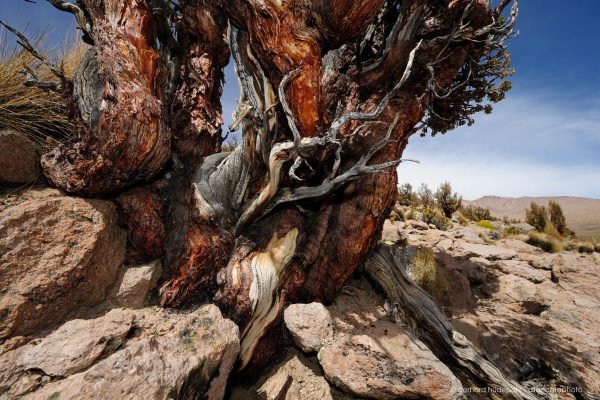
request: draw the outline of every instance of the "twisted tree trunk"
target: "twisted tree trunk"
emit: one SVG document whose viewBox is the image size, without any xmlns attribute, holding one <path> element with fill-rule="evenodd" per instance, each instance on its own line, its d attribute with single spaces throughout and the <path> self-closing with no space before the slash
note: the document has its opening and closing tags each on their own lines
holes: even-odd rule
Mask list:
<svg viewBox="0 0 600 400">
<path fill-rule="evenodd" d="M 410 136 L 421 128 L 439 133 L 472 121 L 470 115 L 484 108 L 484 100 L 499 101 L 505 89 L 492 84 L 507 74 L 503 44 L 513 27 L 516 5 L 508 22 L 500 15 L 507 1 L 493 11 L 485 0 L 411 0 L 333 1 L 275 0 L 219 1 L 181 0 L 177 5 L 163 0 L 82 0 L 71 8 L 58 0 L 51 3 L 75 13 L 93 48 L 74 81 L 74 114 L 78 121 L 78 141 L 44 155 L 44 171 L 51 182 L 69 192 L 92 196 L 120 193 L 117 198 L 129 229 L 129 258 L 136 261 L 162 257 L 167 272 L 160 292 L 162 306 L 178 306 L 203 298 L 214 299 L 242 328 L 241 368 L 264 363 L 275 349 L 273 336 L 286 301 L 330 301 L 379 240 L 382 225 L 395 198 L 397 179 L 395 169 Z M 241 90 L 232 130 L 242 126 L 243 143 L 230 153 L 220 152 L 222 119 L 220 101 L 223 69 L 232 53 Z"/>
</svg>

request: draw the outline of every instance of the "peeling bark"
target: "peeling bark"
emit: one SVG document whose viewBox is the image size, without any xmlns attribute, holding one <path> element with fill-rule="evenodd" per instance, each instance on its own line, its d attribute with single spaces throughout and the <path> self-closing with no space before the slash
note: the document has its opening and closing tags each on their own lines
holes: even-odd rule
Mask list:
<svg viewBox="0 0 600 400">
<path fill-rule="evenodd" d="M 364 260 L 381 235 L 382 224 L 395 198 L 397 179 L 395 169 L 409 138 L 424 117 L 435 112 L 431 103 L 465 86 L 456 81 L 468 67 L 509 37 L 517 10 L 508 22 L 501 21 L 485 0 L 323 1 L 181 1 L 175 10 L 164 0 L 151 0 L 153 15 L 146 2 L 139 0 L 82 0 L 89 23 L 85 27 L 96 49 L 80 70 L 74 92 L 78 103 L 78 142 L 44 156 L 45 173 L 54 184 L 68 191 L 88 195 L 105 195 L 160 176 L 157 182 L 122 193 L 118 199 L 129 228 L 130 259 L 162 255 L 166 275 L 159 292 L 162 306 L 179 306 L 211 296 L 240 327 L 243 335 L 240 368 L 265 363 L 285 301 L 330 301 Z M 242 92 L 232 129 L 242 127 L 243 143 L 231 153 L 220 153 L 222 121 L 220 99 L 223 71 L 231 50 Z M 160 171 L 171 157 L 166 171 Z"/>
</svg>

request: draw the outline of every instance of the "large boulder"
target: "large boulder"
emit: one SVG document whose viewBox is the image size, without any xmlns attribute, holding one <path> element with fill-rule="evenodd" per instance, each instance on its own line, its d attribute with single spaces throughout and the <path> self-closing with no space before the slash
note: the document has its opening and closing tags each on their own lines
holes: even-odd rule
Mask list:
<svg viewBox="0 0 600 400">
<path fill-rule="evenodd" d="M 75 399 L 79 400 L 94 399 L 182 399 L 205 398 L 212 400 L 223 398 L 228 377 L 239 353 L 239 332 L 235 323 L 223 318 L 218 308 L 213 305 L 206 305 L 193 312 L 179 314 L 157 309 L 144 309 L 137 311 L 128 311 L 136 314 L 135 326 L 139 329 L 138 336 L 122 342 L 122 348 L 83 371 L 44 385 L 44 379 L 40 381 L 43 386 L 22 396 L 23 399 Z M 78 334 L 86 336 L 86 331 Z"/>
<path fill-rule="evenodd" d="M 391 399 L 416 397 L 420 398 L 447 399 L 459 399 L 463 392 L 461 383 L 443 363 L 437 359 L 425 345 L 394 322 L 379 320 L 369 329 L 359 333 L 344 336 L 322 348 L 319 353 L 319 358 L 327 378 L 335 385 L 345 391 L 364 398 L 381 399 Z"/>
<path fill-rule="evenodd" d="M 73 313 L 97 304 L 106 298 L 108 289 L 116 279 L 118 269 L 124 260 L 125 248 L 125 233 L 117 224 L 117 215 L 113 204 L 106 201 L 66 197 L 56 190 L 44 189 L 23 195 L 19 202 L 0 211 L 0 281 L 3 287 L 0 293 L 0 340 L 17 335 L 30 335 L 42 328 L 64 321 Z"/>
<path fill-rule="evenodd" d="M 33 182 L 37 176 L 37 153 L 34 143 L 23 135 L 9 130 L 4 130 L 0 132 L 0 182 L 15 183 L 15 184 Z"/>
<path fill-rule="evenodd" d="M 321 303 L 314 302 L 309 304 L 293 304 L 287 307 L 284 313 L 284 320 L 286 325 L 292 336 L 294 343 L 303 351 L 309 353 L 314 351 L 318 351 L 321 346 L 332 339 L 333 335 L 333 321 L 329 312 Z"/>
<path fill-rule="evenodd" d="M 6 393 L 10 397 L 17 397 L 27 391 L 35 388 L 44 377 L 65 377 L 87 369 L 102 357 L 110 354 L 120 347 L 133 327 L 134 317 L 132 311 L 116 309 L 99 318 L 87 320 L 77 319 L 69 321 L 52 333 L 41 339 L 34 340 L 19 348 L 0 355 L 0 393 Z"/>
<path fill-rule="evenodd" d="M 460 398 L 463 392 L 461 383 L 452 373 L 423 343 L 397 323 L 391 321 L 384 309 L 384 301 L 366 281 L 353 281 L 329 309 L 334 320 L 334 338 L 323 345 L 319 351 L 318 358 L 328 381 L 345 392 L 360 398 L 381 399 L 413 398 L 456 399 Z"/>
<path fill-rule="evenodd" d="M 485 258 L 489 260 L 506 260 L 515 258 L 517 255 L 516 251 L 506 248 L 493 245 L 482 244 L 466 242 L 461 240 L 459 240 L 454 243 L 457 253 L 468 258 L 477 257 Z"/>
</svg>

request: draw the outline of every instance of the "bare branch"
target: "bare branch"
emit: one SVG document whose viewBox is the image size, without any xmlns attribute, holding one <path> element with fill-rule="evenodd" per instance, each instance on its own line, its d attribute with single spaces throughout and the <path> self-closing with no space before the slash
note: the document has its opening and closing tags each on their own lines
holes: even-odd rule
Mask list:
<svg viewBox="0 0 600 400">
<path fill-rule="evenodd" d="M 83 9 L 79 5 L 67 1 L 55 0 L 47 0 L 50 4 L 61 11 L 68 12 L 73 14 L 80 28 L 84 33 L 84 38 L 87 38 L 91 40 L 91 33 L 92 27 L 91 22 L 86 15 Z"/>
<path fill-rule="evenodd" d="M 64 89 L 60 83 L 54 82 L 49 82 L 41 81 L 38 77 L 34 70 L 28 66 L 24 66 L 24 68 L 21 72 L 25 77 L 25 81 L 24 85 L 27 87 L 37 87 L 41 89 L 59 92 Z"/>
</svg>

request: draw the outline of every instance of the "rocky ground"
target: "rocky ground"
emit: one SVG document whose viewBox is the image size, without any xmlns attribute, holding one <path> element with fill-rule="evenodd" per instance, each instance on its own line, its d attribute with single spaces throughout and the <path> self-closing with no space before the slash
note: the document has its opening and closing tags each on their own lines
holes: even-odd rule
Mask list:
<svg viewBox="0 0 600 400">
<path fill-rule="evenodd" d="M 185 399 L 200 398 L 219 399 L 437 399 L 486 398 L 484 394 L 466 393 L 458 378 L 407 327 L 392 322 L 385 300 L 359 271 L 332 304 L 289 304 L 284 314 L 286 342 L 272 366 L 264 371 L 237 372 L 236 363 L 239 350 L 239 327 L 223 317 L 216 306 L 208 304 L 181 311 L 163 310 L 153 305 L 162 269 L 158 260 L 144 265 L 125 265 L 125 231 L 119 226 L 117 212 L 112 202 L 69 197 L 56 190 L 41 186 L 3 190 L 0 200 L 0 399 Z M 434 296 L 456 329 L 483 350 L 507 375 L 531 388 L 585 390 L 588 399 L 600 394 L 600 254 L 548 254 L 513 237 L 490 242 L 483 227 L 455 225 L 445 232 L 416 220 L 402 222 L 386 222 L 382 239 L 403 247 L 409 256 L 421 248 L 432 249 L 436 261 L 435 278 L 438 283 Z M 584 395 L 552 392 L 544 398 L 577 399 Z"/>
</svg>

